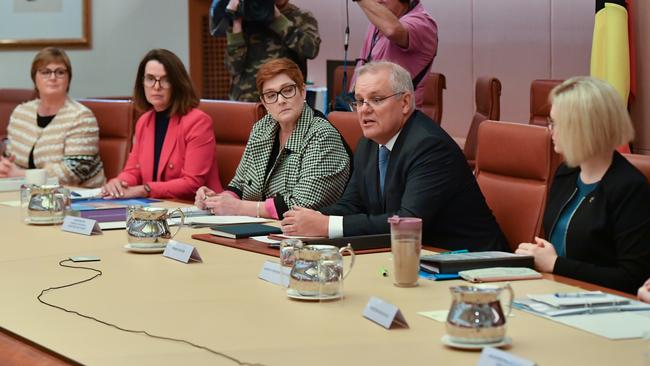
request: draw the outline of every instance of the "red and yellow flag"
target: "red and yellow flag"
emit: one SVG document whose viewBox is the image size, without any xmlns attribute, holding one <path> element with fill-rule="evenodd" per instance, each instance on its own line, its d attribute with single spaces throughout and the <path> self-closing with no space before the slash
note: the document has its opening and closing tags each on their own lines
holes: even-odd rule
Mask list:
<svg viewBox="0 0 650 366">
<path fill-rule="evenodd" d="M 631 55 L 634 51 L 631 41 L 631 33 L 630 12 L 632 0 L 596 0 L 596 9 L 591 58 L 591 76 L 607 81 L 619 92 L 626 104 L 633 98 L 635 81 L 634 59 Z"/>
</svg>

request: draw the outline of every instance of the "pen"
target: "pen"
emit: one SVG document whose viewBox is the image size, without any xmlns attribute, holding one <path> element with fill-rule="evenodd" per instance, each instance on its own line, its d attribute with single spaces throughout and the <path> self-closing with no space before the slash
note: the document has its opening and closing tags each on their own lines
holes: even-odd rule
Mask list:
<svg viewBox="0 0 650 366">
<path fill-rule="evenodd" d="M 388 277 L 389 274 L 387 269 L 383 266 L 381 267 L 380 267 L 379 271 L 380 275 L 384 277 Z"/>
<path fill-rule="evenodd" d="M 596 291 L 592 292 L 585 292 L 563 293 L 555 293 L 554 297 L 561 298 L 574 298 L 595 297 L 603 297 L 607 296 L 607 294 L 600 291 Z"/>
<path fill-rule="evenodd" d="M 467 249 L 463 249 L 461 250 L 457 250 L 444 252 L 438 253 L 441 254 L 456 254 L 467 253 L 470 251 Z"/>
</svg>

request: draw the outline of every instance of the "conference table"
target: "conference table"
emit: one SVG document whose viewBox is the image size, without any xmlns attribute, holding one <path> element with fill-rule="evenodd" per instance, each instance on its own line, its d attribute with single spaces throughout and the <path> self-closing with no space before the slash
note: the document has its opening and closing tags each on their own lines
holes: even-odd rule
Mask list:
<svg viewBox="0 0 650 366">
<path fill-rule="evenodd" d="M 124 230 L 105 231 L 99 235 L 86 236 L 62 231 L 60 226 L 32 226 L 21 222 L 20 208 L 0 205 L 0 297 L 0 365 L 57 365 L 72 364 L 105 365 L 227 365 L 248 364 L 273 365 L 476 365 L 481 352 L 449 348 L 441 343 L 446 324 L 417 315 L 420 311 L 448 310 L 451 304 L 450 287 L 467 283 L 459 280 L 445 281 L 420 280 L 416 288 L 400 288 L 393 285 L 392 276 L 385 277 L 380 274 L 380 267 L 392 268 L 390 252 L 357 255 L 355 265 L 345 282 L 345 297 L 339 301 L 311 302 L 288 299 L 284 288 L 257 278 L 265 261 L 276 261 L 274 257 L 192 239 L 190 235 L 209 231 L 184 227 L 174 239 L 195 246 L 204 262 L 187 264 L 156 254 L 138 254 L 125 251 L 126 237 Z M 641 365 L 648 343 L 640 339 L 614 341 L 514 309 L 508 321 L 507 335 L 514 341 L 505 351 L 543 365 Z M 181 339 L 212 349 L 221 355 L 175 341 L 151 338 L 143 334 L 127 332 L 40 303 L 36 298 L 43 289 L 83 280 L 93 275 L 90 271 L 60 267 L 59 261 L 78 255 L 96 255 L 102 261 L 72 264 L 100 269 L 103 274 L 91 281 L 74 286 L 46 292 L 43 300 L 129 330 L 144 330 L 155 335 Z M 408 328 L 385 329 L 361 315 L 372 295 L 399 307 L 408 323 Z M 578 290 L 575 285 L 590 289 L 598 287 L 554 276 L 547 276 L 543 279 L 510 282 L 516 295 Z M 0 193 L 0 202 L 18 200 L 18 192 Z M 177 207 L 179 203 L 161 202 L 162 207 Z"/>
</svg>

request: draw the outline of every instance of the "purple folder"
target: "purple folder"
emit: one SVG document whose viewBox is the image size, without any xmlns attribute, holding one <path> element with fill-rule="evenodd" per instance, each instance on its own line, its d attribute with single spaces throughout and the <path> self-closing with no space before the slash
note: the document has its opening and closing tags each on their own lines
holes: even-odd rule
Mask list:
<svg viewBox="0 0 650 366">
<path fill-rule="evenodd" d="M 80 211 L 80 216 L 84 218 L 91 219 L 95 220 L 100 223 L 107 222 L 113 222 L 126 221 L 126 207 L 120 208 L 100 209 L 85 211 Z"/>
</svg>

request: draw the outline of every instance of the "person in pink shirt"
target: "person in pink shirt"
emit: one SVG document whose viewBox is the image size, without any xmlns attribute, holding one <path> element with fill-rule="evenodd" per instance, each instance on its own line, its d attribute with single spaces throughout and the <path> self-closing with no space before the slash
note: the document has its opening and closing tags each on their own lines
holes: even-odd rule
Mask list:
<svg viewBox="0 0 650 366">
<path fill-rule="evenodd" d="M 215 139 L 212 120 L 208 115 L 196 108 L 199 103 L 187 71 L 178 57 L 173 53 L 164 49 L 154 49 L 147 54 L 140 63 L 137 73 L 134 90 L 134 102 L 137 109 L 144 112 L 137 120 L 133 146 L 123 170 L 117 177 L 110 180 L 102 189 L 102 195 L 106 198 L 152 197 L 191 200 L 200 186 L 207 186 L 218 193 L 223 190 L 220 182 L 215 154 Z"/>
<path fill-rule="evenodd" d="M 438 36 L 437 25 L 431 16 L 424 8 L 419 0 L 353 0 L 358 4 L 370 22 L 360 54 L 360 59 L 356 66 L 360 66 L 371 61 L 390 61 L 398 64 L 406 69 L 410 73 L 416 92 L 416 107 L 420 108 L 423 104 L 425 79 L 429 77 L 429 71 L 437 52 L 438 42 Z M 354 79 L 350 85 L 354 86 Z"/>
</svg>

